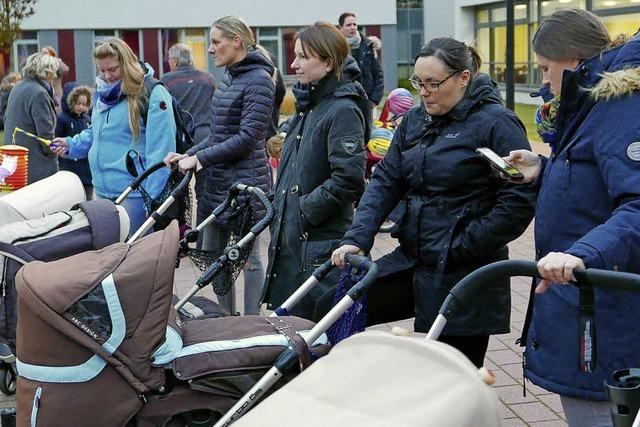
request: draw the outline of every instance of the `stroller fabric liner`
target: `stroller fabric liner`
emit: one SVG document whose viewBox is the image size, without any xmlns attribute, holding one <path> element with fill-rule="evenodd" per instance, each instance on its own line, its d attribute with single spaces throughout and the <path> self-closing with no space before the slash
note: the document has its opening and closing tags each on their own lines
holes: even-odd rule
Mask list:
<svg viewBox="0 0 640 427">
<path fill-rule="evenodd" d="M 456 349 L 440 342 L 411 337 L 396 336 L 382 331 L 368 331 L 353 336 L 336 345 L 328 356 L 316 362 L 302 374 L 267 398 L 258 406 L 235 423 L 237 427 L 264 426 L 267 419 L 277 419 L 278 426 L 324 427 L 329 426 L 369 427 L 450 426 L 454 427 L 501 426 L 500 405 L 494 390 L 479 377 L 477 368 Z"/>
<path fill-rule="evenodd" d="M 181 323 L 171 305 L 175 261 L 178 248 L 178 227 L 174 221 L 166 230 L 151 234 L 132 244 L 117 243 L 99 251 L 88 252 L 50 263 L 34 262 L 24 267 L 17 275 L 19 316 L 18 333 L 18 425 L 23 426 L 33 420 L 44 425 L 104 426 L 127 425 L 150 426 L 179 425 L 197 410 L 207 410 L 217 415 L 227 411 L 255 380 L 289 344 L 265 319 L 258 316 L 195 319 Z M 310 330 L 313 322 L 288 316 L 283 319 L 297 330 Z M 319 357 L 328 351 L 329 345 L 319 345 L 313 348 Z M 317 344 L 327 343 L 324 335 Z"/>
<path fill-rule="evenodd" d="M 86 200 L 84 188 L 78 176 L 71 172 L 61 171 L 49 177 L 0 197 L 0 225 L 8 224 L 14 222 L 37 218 L 53 212 L 68 210 L 74 205 Z"/>
</svg>

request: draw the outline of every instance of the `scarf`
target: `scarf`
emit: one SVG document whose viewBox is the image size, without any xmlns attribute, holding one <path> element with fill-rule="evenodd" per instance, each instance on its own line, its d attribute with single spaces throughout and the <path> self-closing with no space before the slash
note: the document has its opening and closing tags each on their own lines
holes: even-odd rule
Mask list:
<svg viewBox="0 0 640 427">
<path fill-rule="evenodd" d="M 360 47 L 361 39 L 360 33 L 358 31 L 355 36 L 346 38 L 349 46 L 351 50 L 357 49 Z"/>
<path fill-rule="evenodd" d="M 535 119 L 537 132 L 543 141 L 551 146 L 553 150 L 555 146 L 557 135 L 556 127 L 557 115 L 560 103 L 560 96 L 556 96 L 549 101 L 540 106 L 536 112 Z"/>
<path fill-rule="evenodd" d="M 98 112 L 106 111 L 119 103 L 123 97 L 121 90 L 122 80 L 119 80 L 111 84 L 109 84 L 99 76 L 96 79 L 96 93 L 98 96 L 95 106 Z"/>
</svg>

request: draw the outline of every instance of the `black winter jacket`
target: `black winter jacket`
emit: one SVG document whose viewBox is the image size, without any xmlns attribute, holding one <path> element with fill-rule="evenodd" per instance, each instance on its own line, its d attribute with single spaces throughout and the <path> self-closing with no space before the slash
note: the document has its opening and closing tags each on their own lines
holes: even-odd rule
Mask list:
<svg viewBox="0 0 640 427">
<path fill-rule="evenodd" d="M 196 194 L 198 201 L 198 217 L 200 221 L 207 217 L 224 200 L 231 185 L 237 182 L 259 187 L 267 193 L 270 188 L 270 172 L 265 147 L 265 136 L 270 123 L 274 97 L 274 85 L 272 79 L 274 68 L 270 60 L 257 51 L 250 51 L 244 59 L 228 68 L 227 73 L 214 92 L 211 107 L 211 124 L 209 137 L 190 149 L 187 154 L 196 155 L 203 168 L 196 175 Z M 264 208 L 256 202 L 256 207 L 261 217 L 264 213 Z M 225 224 L 223 218 L 219 225 Z"/>
<path fill-rule="evenodd" d="M 357 62 L 360 69 L 360 73 L 358 80 L 362 85 L 370 101 L 376 104 L 379 104 L 383 95 L 384 85 L 384 78 L 383 71 L 375 52 L 373 42 L 361 33 L 361 42 L 359 48 L 351 50 L 351 54 Z"/>
<path fill-rule="evenodd" d="M 366 95 L 359 83 L 353 81 L 359 72 L 354 60 L 348 56 L 342 82 L 332 75 L 311 86 L 298 84 L 294 86 L 297 113 L 291 121 L 289 131 L 284 142 L 274 202 L 276 216 L 271 228 L 271 241 L 264 296 L 269 308 L 278 307 L 312 273 L 315 268 L 327 260 L 352 222 L 354 201 L 358 199 L 364 190 L 364 143 L 368 140 L 370 125 L 370 111 Z M 319 284 L 309 297 L 300 302 L 293 313 L 311 319 L 315 302 L 327 287 L 335 283 Z"/>
<path fill-rule="evenodd" d="M 519 236 L 526 228 L 534 215 L 535 193 L 531 186 L 506 184 L 474 150 L 479 147 L 488 147 L 503 157 L 514 149 L 530 149 L 523 126 L 515 114 L 502 105 L 499 91 L 487 75 L 480 74 L 473 79 L 464 98 L 446 115 L 437 117 L 428 115 L 422 104 L 409 111 L 396 131 L 389 151 L 377 168 L 358 207 L 354 223 L 341 243 L 355 245 L 367 251 L 371 249 L 378 228 L 394 207 L 406 196 L 407 210 L 398 233 L 403 253 L 414 260 L 427 274 L 417 275 L 421 283 L 413 282 L 420 292 L 416 291 L 416 328 L 424 329 L 430 326 L 447 291 L 461 277 L 480 266 L 507 256 L 506 244 Z M 463 335 L 507 332 L 509 327 L 509 287 L 507 282 L 497 283 L 476 299 L 478 303 L 448 323 L 445 333 Z"/>
<path fill-rule="evenodd" d="M 67 99 L 71 91 L 78 85 L 74 82 L 69 82 L 64 85 L 61 101 L 61 112 L 58 114 L 55 132 L 55 137 L 72 137 L 86 129 L 90 124 L 90 115 L 83 113 L 78 115 L 71 110 L 67 102 Z M 59 169 L 69 171 L 75 173 L 80 178 L 83 185 L 92 185 L 92 177 L 88 159 L 73 159 L 60 157 L 58 160 Z"/>
</svg>

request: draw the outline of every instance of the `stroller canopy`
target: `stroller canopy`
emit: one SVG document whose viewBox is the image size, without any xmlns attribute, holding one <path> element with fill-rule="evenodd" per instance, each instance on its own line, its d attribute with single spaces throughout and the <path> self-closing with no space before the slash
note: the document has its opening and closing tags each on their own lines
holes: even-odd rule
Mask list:
<svg viewBox="0 0 640 427">
<path fill-rule="evenodd" d="M 133 244 L 117 243 L 99 251 L 84 253 L 51 263 L 33 262 L 27 265 L 17 275 L 19 302 L 31 313 L 35 313 L 55 331 L 40 329 L 24 330 L 21 334 L 22 322 L 18 322 L 18 373 L 35 381 L 65 382 L 63 376 L 68 375 L 67 382 L 78 382 L 78 378 L 92 379 L 108 364 L 114 366 L 140 393 L 159 387 L 164 383 L 163 369 L 154 367 L 149 362 L 151 353 L 164 342 L 172 297 L 174 267 L 178 246 L 178 223 L 174 223 L 164 231 L 153 234 Z M 70 364 L 69 355 L 60 349 L 78 344 L 92 351 L 95 355 L 86 361 L 86 353 L 79 353 L 77 360 Z M 67 336 L 68 343 L 61 342 L 62 336 Z"/>
<path fill-rule="evenodd" d="M 338 344 L 331 352 L 235 423 L 237 427 L 261 426 L 265 419 L 277 419 L 278 426 L 341 426 L 360 427 L 385 426 L 407 427 L 442 426 L 468 427 L 477 426 L 500 426 L 501 418 L 498 399 L 493 390 L 480 378 L 477 368 L 461 353 L 448 345 L 435 341 L 397 336 L 380 331 L 369 331 L 354 336 Z"/>
<path fill-rule="evenodd" d="M 51 176 L 8 194 L 0 197 L 0 225 L 31 219 L 39 218 L 43 215 L 59 211 L 69 210 L 72 206 L 85 200 L 86 198 L 83 186 L 78 176 L 71 172 L 61 171 Z"/>
</svg>

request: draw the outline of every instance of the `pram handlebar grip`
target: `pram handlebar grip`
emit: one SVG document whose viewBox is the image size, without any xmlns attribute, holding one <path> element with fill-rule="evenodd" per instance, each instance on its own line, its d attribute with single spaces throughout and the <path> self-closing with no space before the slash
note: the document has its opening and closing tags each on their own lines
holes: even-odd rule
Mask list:
<svg viewBox="0 0 640 427">
<path fill-rule="evenodd" d="M 355 254 L 348 254 L 345 255 L 345 261 L 354 267 L 366 271 L 365 276 L 346 293 L 355 301 L 359 299 L 366 294 L 377 278 L 378 270 L 378 266 L 372 261 L 366 257 Z"/>
<path fill-rule="evenodd" d="M 539 277 L 536 262 L 525 260 L 506 260 L 492 263 L 478 269 L 466 276 L 452 288 L 439 312 L 447 318 L 455 308 L 457 304 L 463 304 L 477 292 L 491 283 L 509 277 L 523 276 L 528 277 Z M 630 273 L 596 269 L 578 269 L 573 271 L 576 279 L 575 286 L 591 286 L 612 289 L 634 291 L 640 291 L 640 275 Z"/>
</svg>

